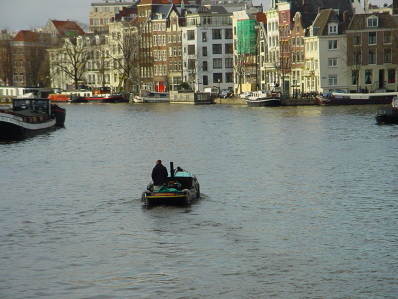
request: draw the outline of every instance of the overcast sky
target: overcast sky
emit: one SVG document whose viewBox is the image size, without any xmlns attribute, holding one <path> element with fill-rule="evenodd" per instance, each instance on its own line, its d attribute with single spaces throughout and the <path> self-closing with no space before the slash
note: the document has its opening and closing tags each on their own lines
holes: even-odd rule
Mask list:
<svg viewBox="0 0 398 299">
<path fill-rule="evenodd" d="M 104 0 L 99 0 L 95 1 L 91 0 L 0 0 L 0 30 L 5 29 L 16 32 L 20 30 L 28 30 L 40 27 L 44 27 L 49 19 L 65 20 L 69 19 L 75 21 L 88 25 L 89 21 L 89 15 L 91 4 L 97 2 L 101 3 Z M 269 7 L 270 0 L 252 0 L 255 5 L 263 3 L 264 9 L 268 9 Z M 393 0 L 369 0 L 370 3 L 381 5 L 385 3 L 391 4 Z"/>
</svg>

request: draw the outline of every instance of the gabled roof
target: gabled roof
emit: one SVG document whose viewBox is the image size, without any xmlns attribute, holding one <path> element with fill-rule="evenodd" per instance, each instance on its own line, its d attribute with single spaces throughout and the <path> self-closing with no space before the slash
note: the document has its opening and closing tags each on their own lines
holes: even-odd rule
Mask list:
<svg viewBox="0 0 398 299">
<path fill-rule="evenodd" d="M 129 2 L 123 1 L 125 2 L 118 1 L 108 2 L 108 1 L 100 3 L 96 2 L 97 3 L 92 3 L 91 6 L 119 6 L 121 5 L 126 6 L 133 5 L 139 3 L 139 0 L 134 0 L 136 1 L 127 1 Z"/>
<path fill-rule="evenodd" d="M 370 29 L 367 25 L 367 18 L 371 16 L 375 16 L 378 17 L 378 24 L 377 28 L 397 28 L 398 26 L 398 20 L 396 15 L 392 16 L 388 13 L 375 13 L 371 14 L 358 14 L 354 15 L 347 29 L 348 30 L 363 30 Z"/>
<path fill-rule="evenodd" d="M 79 35 L 84 35 L 85 33 L 82 29 L 76 22 L 72 21 L 64 21 L 54 20 L 50 20 L 53 24 L 56 29 L 61 36 L 67 36 L 68 34 L 68 32 L 75 32 Z"/>
<path fill-rule="evenodd" d="M 190 1 L 186 0 L 143 0 L 139 3 L 140 5 L 147 4 L 175 4 L 180 5 L 182 1 L 183 2 L 186 4 L 189 4 Z"/>
<path fill-rule="evenodd" d="M 164 19 L 169 16 L 170 13 L 173 7 L 172 3 L 171 5 L 154 5 L 152 9 L 152 20 Z M 159 18 L 159 13 L 162 16 L 160 17 Z"/>
<path fill-rule="evenodd" d="M 335 9 L 339 10 L 339 14 L 348 13 L 349 15 L 353 15 L 353 11 L 351 3 L 351 0 L 290 0 L 291 4 L 292 16 L 299 11 L 303 14 L 301 15 L 308 14 L 317 14 L 319 9 Z"/>
<path fill-rule="evenodd" d="M 218 5 L 212 5 L 210 6 L 203 6 L 198 10 L 198 14 L 214 14 L 212 13 L 219 14 L 230 14 L 226 9 L 224 6 Z"/>
<path fill-rule="evenodd" d="M 14 42 L 39 42 L 39 33 L 27 30 L 22 30 L 17 33 L 17 34 L 13 39 Z"/>
<path fill-rule="evenodd" d="M 321 35 L 327 35 L 328 31 L 327 24 L 331 22 L 335 22 L 339 23 L 339 21 L 336 15 L 333 10 L 334 9 L 327 9 L 320 11 L 314 21 L 312 26 L 314 29 L 314 35 L 320 36 Z"/>
</svg>

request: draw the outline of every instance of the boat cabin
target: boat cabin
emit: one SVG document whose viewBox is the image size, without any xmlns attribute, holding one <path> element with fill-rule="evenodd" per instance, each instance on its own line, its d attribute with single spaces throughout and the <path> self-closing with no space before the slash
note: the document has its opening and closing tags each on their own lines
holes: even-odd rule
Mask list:
<svg viewBox="0 0 398 299">
<path fill-rule="evenodd" d="M 48 99 L 26 98 L 23 98 L 19 99 L 13 99 L 13 111 L 19 112 L 24 111 L 28 111 L 40 113 L 46 113 L 50 116 L 50 100 Z"/>
</svg>

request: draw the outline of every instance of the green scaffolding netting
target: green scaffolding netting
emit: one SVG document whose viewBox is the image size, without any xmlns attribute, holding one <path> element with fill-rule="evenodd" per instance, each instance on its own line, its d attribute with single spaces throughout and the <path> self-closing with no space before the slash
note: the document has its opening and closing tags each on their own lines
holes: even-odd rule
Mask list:
<svg viewBox="0 0 398 299">
<path fill-rule="evenodd" d="M 255 54 L 256 52 L 256 28 L 255 30 L 256 21 L 253 19 L 249 19 L 247 20 L 242 20 L 237 22 L 237 50 L 238 54 Z"/>
</svg>

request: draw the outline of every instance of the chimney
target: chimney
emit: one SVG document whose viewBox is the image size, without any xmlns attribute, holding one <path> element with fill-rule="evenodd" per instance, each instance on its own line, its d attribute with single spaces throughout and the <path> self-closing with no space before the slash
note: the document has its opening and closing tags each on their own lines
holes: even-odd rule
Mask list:
<svg viewBox="0 0 398 299">
<path fill-rule="evenodd" d="M 392 14 L 394 15 L 398 14 L 398 0 L 393 0 L 393 6 L 392 4 L 393 10 Z"/>
<path fill-rule="evenodd" d="M 310 14 L 310 10 L 309 7 L 310 9 L 309 1 L 307 0 L 302 0 L 302 6 L 301 4 L 302 13 L 308 14 L 309 12 Z"/>
</svg>

